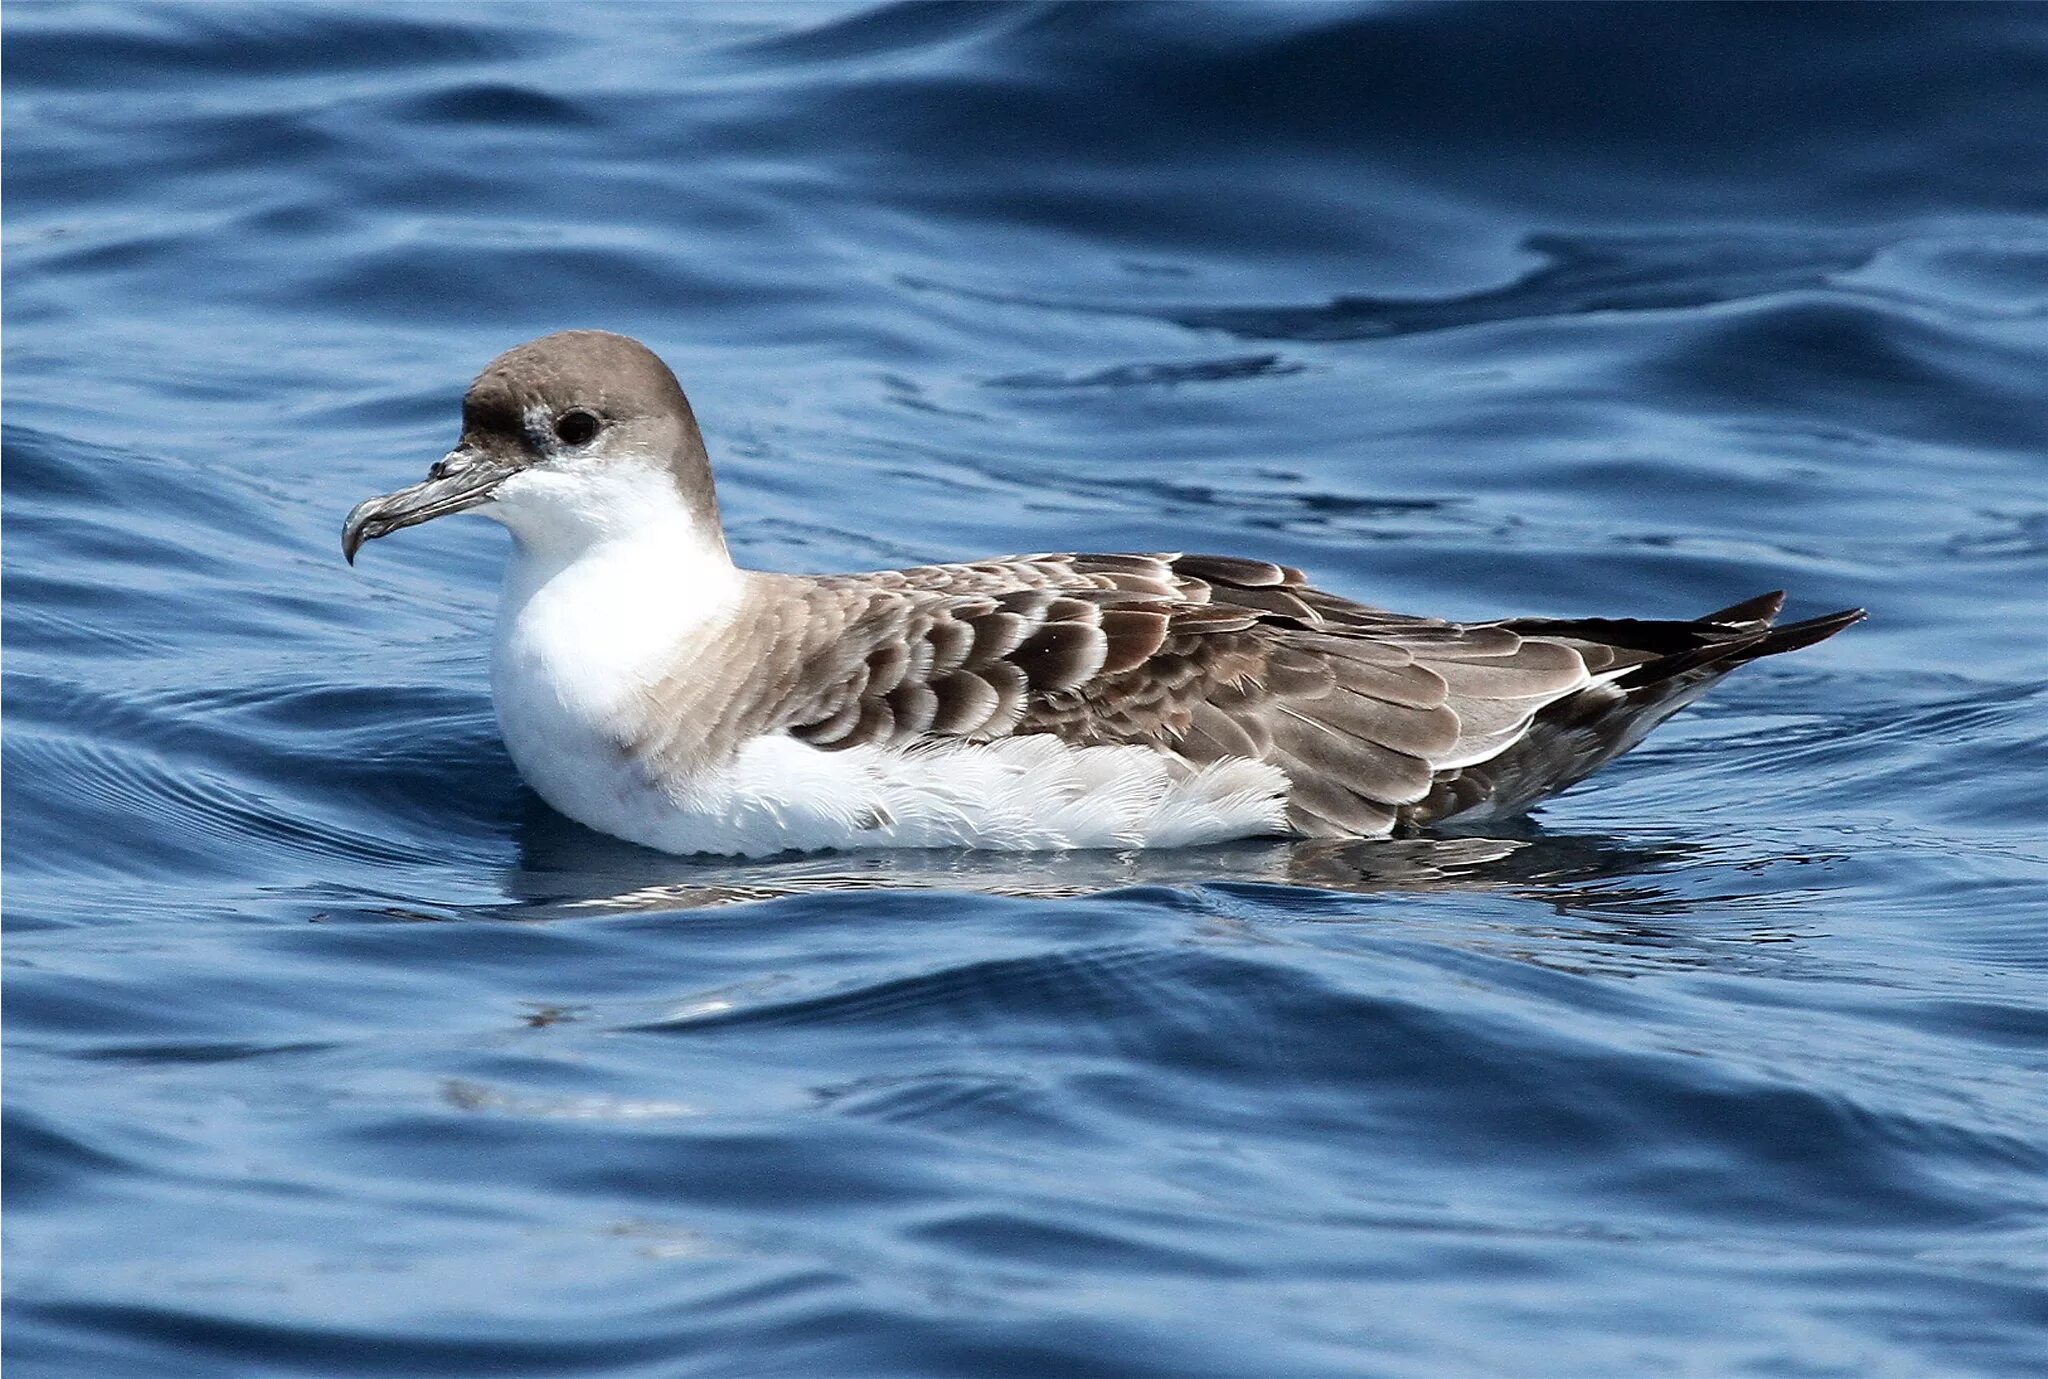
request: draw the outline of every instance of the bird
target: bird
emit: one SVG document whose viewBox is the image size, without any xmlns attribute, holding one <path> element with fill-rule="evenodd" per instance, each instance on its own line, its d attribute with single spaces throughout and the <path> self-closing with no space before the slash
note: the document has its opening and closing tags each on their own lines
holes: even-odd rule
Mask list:
<svg viewBox="0 0 2048 1379">
<path fill-rule="evenodd" d="M 1299 569 L 1254 558 L 1181 553 L 1025 555 L 861 573 L 802 575 L 741 568 L 728 553 L 704 437 L 677 377 L 649 347 L 618 333 L 571 329 L 521 344 L 492 359 L 464 394 L 459 442 L 418 483 L 359 503 L 344 519 L 343 554 L 352 565 L 364 543 L 440 516 L 471 511 L 501 521 L 513 538 L 497 611 L 489 675 L 501 737 L 520 775 L 551 808 L 588 827 L 665 853 L 741 856 L 884 847 L 1044 850 L 1189 846 L 1255 836 L 1375 839 L 1511 818 L 1612 760 L 1738 665 L 1819 643 L 1864 617 L 1861 608 L 1775 625 L 1784 594 L 1767 593 L 1692 620 L 1520 617 L 1464 622 L 1386 611 L 1313 586 Z"/>
</svg>

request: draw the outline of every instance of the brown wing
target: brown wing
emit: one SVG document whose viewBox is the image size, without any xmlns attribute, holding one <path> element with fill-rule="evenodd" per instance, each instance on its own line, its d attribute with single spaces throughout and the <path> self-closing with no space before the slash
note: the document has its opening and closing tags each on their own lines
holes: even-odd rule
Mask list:
<svg viewBox="0 0 2048 1379">
<path fill-rule="evenodd" d="M 665 735 L 637 745 L 637 751 L 721 751 L 762 732 L 784 731 L 823 750 L 1050 733 L 1080 745 L 1141 744 L 1196 765 L 1239 756 L 1274 763 L 1290 779 L 1289 822 L 1311 836 L 1373 835 L 1489 803 L 1513 803 L 1571 782 L 1621 749 L 1618 731 L 1569 737 L 1570 750 L 1530 751 L 1541 714 L 1595 684 L 1712 644 L 1757 641 L 1764 623 L 1449 623 L 1373 609 L 1309 587 L 1298 570 L 1248 559 L 1176 555 L 1039 555 L 846 576 L 756 576 L 752 607 L 714 661 L 749 668 L 730 685 L 693 676 L 664 707 Z M 1628 715 L 1602 708 L 1601 722 Z M 1486 763 L 1522 762 L 1507 772 Z"/>
</svg>

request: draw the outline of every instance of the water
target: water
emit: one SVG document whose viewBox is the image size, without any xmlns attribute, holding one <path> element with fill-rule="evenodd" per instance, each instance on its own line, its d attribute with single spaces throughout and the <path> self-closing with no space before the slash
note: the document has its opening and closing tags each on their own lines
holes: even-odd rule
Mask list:
<svg viewBox="0 0 2048 1379">
<path fill-rule="evenodd" d="M 2033 8 L 699 8 L 34 6 L 6 13 L 6 1360 L 26 1376 L 675 1375 L 2036 1375 L 2048 1366 L 2048 22 Z M 584 324 L 646 337 L 689 383 L 714 446 L 736 549 L 767 567 L 836 569 L 1044 548 L 1222 550 L 1298 563 L 1338 590 L 1420 612 L 1689 615 L 1784 585 L 1798 614 L 1866 603 L 1872 620 L 1820 648 L 1747 669 L 1625 761 L 1498 837 L 1351 850 L 1255 843 L 1180 855 L 680 863 L 609 843 L 554 818 L 521 788 L 492 728 L 483 658 L 504 535 L 484 522 L 436 523 L 339 560 L 339 519 L 357 498 L 415 479 L 452 438 L 459 388 L 499 348 Z"/>
</svg>

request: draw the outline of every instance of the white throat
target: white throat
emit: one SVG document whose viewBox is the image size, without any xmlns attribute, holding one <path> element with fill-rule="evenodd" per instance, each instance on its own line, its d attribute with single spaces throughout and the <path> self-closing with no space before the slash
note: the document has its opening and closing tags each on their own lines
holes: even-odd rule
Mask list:
<svg viewBox="0 0 2048 1379">
<path fill-rule="evenodd" d="M 640 542 L 664 544 L 705 564 L 731 566 L 716 518 L 701 519 L 694 513 L 666 466 L 655 460 L 626 456 L 536 466 L 516 472 L 499 485 L 481 511 L 512 530 L 522 557 L 553 566 L 565 566 L 601 548 Z"/>
</svg>

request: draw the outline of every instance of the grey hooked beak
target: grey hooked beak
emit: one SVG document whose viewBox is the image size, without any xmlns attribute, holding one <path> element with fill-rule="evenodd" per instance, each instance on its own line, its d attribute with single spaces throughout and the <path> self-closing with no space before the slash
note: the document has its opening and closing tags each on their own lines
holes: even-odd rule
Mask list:
<svg viewBox="0 0 2048 1379">
<path fill-rule="evenodd" d="M 517 467 L 468 449 L 456 449 L 435 464 L 424 482 L 363 501 L 350 511 L 344 523 L 341 548 L 350 565 L 363 542 L 447 514 L 463 511 L 486 501 L 497 485 L 514 472 Z"/>
</svg>

